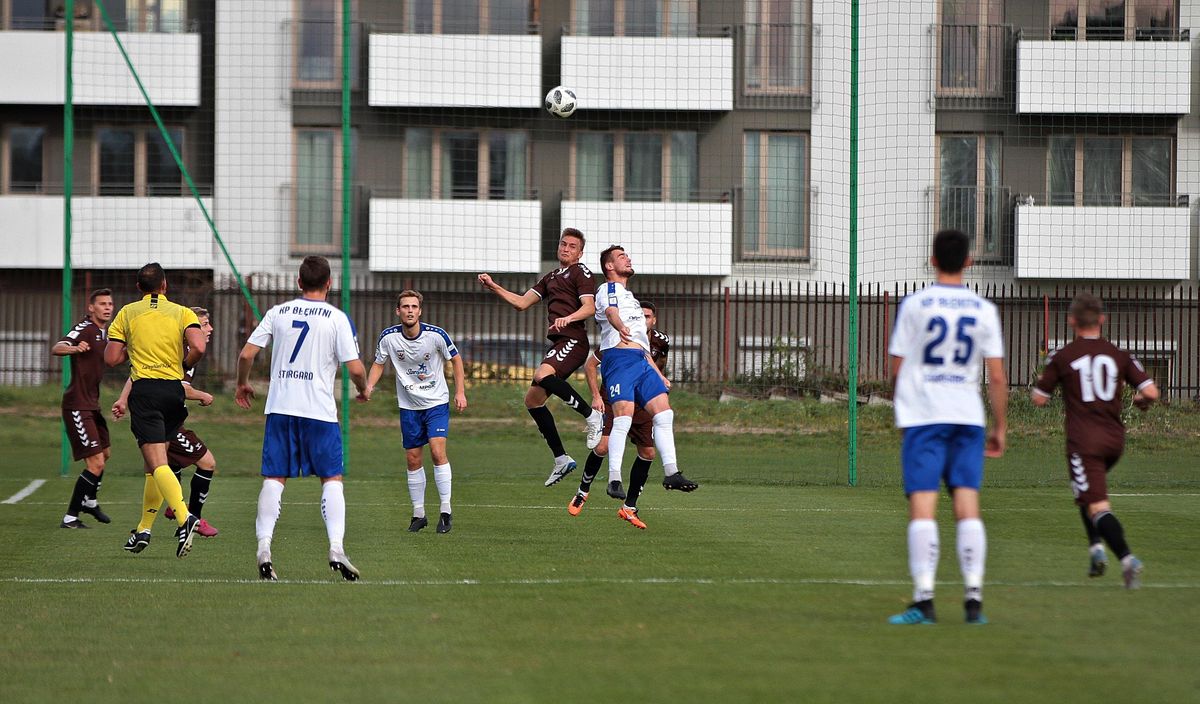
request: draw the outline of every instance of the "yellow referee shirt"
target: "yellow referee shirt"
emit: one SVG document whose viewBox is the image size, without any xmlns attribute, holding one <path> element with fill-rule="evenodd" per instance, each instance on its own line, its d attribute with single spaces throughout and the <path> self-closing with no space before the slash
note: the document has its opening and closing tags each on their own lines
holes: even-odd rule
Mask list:
<svg viewBox="0 0 1200 704">
<path fill-rule="evenodd" d="M 200 327 L 197 316 L 191 309 L 171 302 L 163 294 L 147 294 L 142 300 L 123 306 L 115 316 L 109 328 L 108 340 L 123 343 L 127 346 L 131 367 L 131 377 L 134 381 L 145 378 L 156 379 L 180 380 L 184 378 L 183 363 L 186 327 Z"/>
</svg>

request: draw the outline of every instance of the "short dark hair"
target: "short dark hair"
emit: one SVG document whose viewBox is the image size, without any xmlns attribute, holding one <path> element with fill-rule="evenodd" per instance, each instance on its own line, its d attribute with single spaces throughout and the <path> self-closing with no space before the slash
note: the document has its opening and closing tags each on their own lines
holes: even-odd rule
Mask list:
<svg viewBox="0 0 1200 704">
<path fill-rule="evenodd" d="M 1094 327 L 1100 323 L 1100 318 L 1104 311 L 1103 301 L 1099 297 L 1087 292 L 1083 292 L 1075 296 L 1069 309 L 1069 315 L 1074 319 L 1077 326 L 1084 327 Z"/>
<path fill-rule="evenodd" d="M 584 235 L 580 230 L 571 227 L 563 228 L 560 239 L 564 237 L 572 237 L 578 239 L 580 242 L 580 248 L 582 249 L 586 246 L 586 241 Z"/>
<path fill-rule="evenodd" d="M 330 281 L 330 266 L 328 260 L 322 256 L 308 255 L 302 262 L 299 268 L 299 281 L 301 289 L 306 292 L 323 288 Z"/>
<path fill-rule="evenodd" d="M 145 265 L 138 271 L 137 278 L 137 289 L 143 293 L 153 293 L 158 291 L 162 286 L 166 278 L 166 273 L 162 266 L 157 262 L 152 262 Z"/>
<path fill-rule="evenodd" d="M 112 297 L 112 290 L 109 288 L 101 288 L 93 291 L 89 294 L 88 303 L 91 304 L 95 302 L 98 297 L 105 296 Z"/>
<path fill-rule="evenodd" d="M 603 273 L 605 264 L 609 262 L 612 258 L 612 253 L 616 251 L 625 251 L 622 246 L 613 244 L 603 250 L 600 255 L 600 264 L 601 272 Z"/>
<path fill-rule="evenodd" d="M 413 289 L 406 289 L 397 294 L 396 305 L 397 309 L 400 307 L 402 298 L 416 298 L 419 305 L 423 305 L 423 296 L 420 292 Z"/>
<path fill-rule="evenodd" d="M 194 306 L 190 308 L 196 315 L 199 318 L 211 318 L 210 314 L 208 310 L 202 307 L 198 306 Z"/>
<path fill-rule="evenodd" d="M 647 309 L 656 314 L 656 307 L 654 303 L 650 301 L 643 300 L 640 303 L 641 308 Z"/>
<path fill-rule="evenodd" d="M 945 273 L 954 274 L 962 271 L 969 256 L 970 250 L 970 238 L 963 232 L 956 229 L 945 229 L 938 232 L 935 236 L 933 244 L 933 255 L 936 260 L 938 269 Z"/>
</svg>

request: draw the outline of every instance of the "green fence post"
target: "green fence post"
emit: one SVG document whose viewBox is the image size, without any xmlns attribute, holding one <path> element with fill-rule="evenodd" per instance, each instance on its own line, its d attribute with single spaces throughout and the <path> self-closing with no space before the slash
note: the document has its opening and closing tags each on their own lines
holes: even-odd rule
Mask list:
<svg viewBox="0 0 1200 704">
<path fill-rule="evenodd" d="M 858 100 L 859 0 L 850 0 L 850 75 L 849 96 L 850 106 L 849 165 L 849 283 L 848 314 L 849 355 L 848 366 L 848 482 L 850 486 L 857 486 L 857 413 L 858 363 L 858 274 L 857 262 L 858 250 L 857 204 L 858 198 Z"/>
</svg>

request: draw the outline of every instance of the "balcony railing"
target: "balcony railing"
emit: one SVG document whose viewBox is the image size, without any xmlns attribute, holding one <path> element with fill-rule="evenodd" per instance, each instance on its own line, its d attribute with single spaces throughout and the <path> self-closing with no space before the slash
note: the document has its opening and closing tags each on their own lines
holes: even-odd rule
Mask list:
<svg viewBox="0 0 1200 704">
<path fill-rule="evenodd" d="M 711 189 L 673 189 L 669 187 L 649 188 L 623 188 L 619 197 L 614 197 L 614 190 L 610 187 L 595 189 L 583 189 L 573 186 L 563 192 L 563 199 L 571 201 L 616 202 L 650 202 L 695 203 L 704 202 L 709 203 L 730 202 L 732 191 Z"/>
<path fill-rule="evenodd" d="M 737 58 L 737 107 L 758 108 L 804 109 L 811 107 L 814 83 L 816 75 L 815 29 L 811 24 L 743 24 L 735 26 L 735 54 Z"/>
<path fill-rule="evenodd" d="M 959 229 L 972 239 L 972 255 L 977 263 L 1010 264 L 1012 260 L 1013 246 L 1013 219 L 1014 203 L 1010 188 L 1001 186 L 989 187 L 943 186 L 938 190 L 936 208 L 938 229 Z"/>
<path fill-rule="evenodd" d="M 1032 204 L 1075 207 L 1160 207 L 1189 207 L 1189 195 L 1172 192 L 1151 192 L 1079 191 L 1077 192 L 1048 192 L 1044 200 L 1038 201 L 1034 196 Z"/>
<path fill-rule="evenodd" d="M 995 98 L 1002 97 L 1010 81 L 1013 28 L 1008 25 L 981 25 L 943 24 L 938 27 L 937 97 L 974 97 Z"/>
</svg>

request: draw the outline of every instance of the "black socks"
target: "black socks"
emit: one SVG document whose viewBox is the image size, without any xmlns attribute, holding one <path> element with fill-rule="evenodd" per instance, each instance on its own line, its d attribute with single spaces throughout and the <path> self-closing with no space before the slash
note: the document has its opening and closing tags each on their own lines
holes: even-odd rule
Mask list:
<svg viewBox="0 0 1200 704">
<path fill-rule="evenodd" d="M 549 375 L 534 383 L 549 393 L 561 398 L 566 404 L 585 418 L 589 417 L 593 411 L 589 403 L 565 380 L 554 375 Z"/>
<path fill-rule="evenodd" d="M 560 438 L 551 412 L 544 406 L 526 409 L 534 420 L 539 430 L 555 457 L 566 454 Z"/>
</svg>

